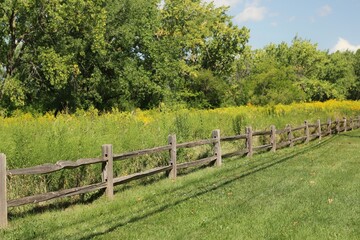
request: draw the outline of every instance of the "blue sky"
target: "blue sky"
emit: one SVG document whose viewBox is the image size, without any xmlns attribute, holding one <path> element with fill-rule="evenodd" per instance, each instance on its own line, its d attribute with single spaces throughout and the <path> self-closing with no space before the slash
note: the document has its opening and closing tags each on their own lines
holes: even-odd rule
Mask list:
<svg viewBox="0 0 360 240">
<path fill-rule="evenodd" d="M 290 42 L 296 35 L 304 39 L 311 40 L 312 43 L 317 43 L 319 49 L 332 51 L 348 49 L 354 51 L 360 48 L 360 0 L 213 0 L 215 5 L 218 6 L 222 5 L 231 6 L 228 12 L 233 18 L 233 22 L 239 26 L 245 26 L 250 29 L 250 38 L 249 43 L 254 49 L 261 48 L 270 43 Z M 212 0 L 204 0 L 210 3 Z"/>
</svg>

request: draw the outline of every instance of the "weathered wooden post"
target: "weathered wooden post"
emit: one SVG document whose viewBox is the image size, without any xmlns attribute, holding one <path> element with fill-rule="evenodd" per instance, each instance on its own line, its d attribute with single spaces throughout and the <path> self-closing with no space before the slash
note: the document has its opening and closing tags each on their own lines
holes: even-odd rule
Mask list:
<svg viewBox="0 0 360 240">
<path fill-rule="evenodd" d="M 212 138 L 216 140 L 216 142 L 214 144 L 214 155 L 215 155 L 217 159 L 216 158 L 215 166 L 216 166 L 220 167 L 222 164 L 222 155 L 221 151 L 220 136 L 220 130 L 218 129 L 213 131 L 212 132 Z"/>
<path fill-rule="evenodd" d="M 6 155 L 2 153 L 0 153 L 0 227 L 1 229 L 6 228 L 8 223 L 7 204 L 7 186 L 6 181 L 7 177 L 6 170 Z"/>
<path fill-rule="evenodd" d="M 340 129 L 341 131 L 340 126 L 340 121 L 337 117 L 336 122 L 336 134 L 340 133 Z"/>
<path fill-rule="evenodd" d="M 327 124 L 328 122 L 328 127 L 327 125 L 328 129 L 327 130 L 329 135 L 332 135 L 332 123 L 331 119 L 328 119 Z"/>
<path fill-rule="evenodd" d="M 345 116 L 343 119 L 344 132 L 347 132 L 347 119 Z"/>
<path fill-rule="evenodd" d="M 247 154 L 248 157 L 252 157 L 253 153 L 253 140 L 252 131 L 252 127 L 247 127 L 246 130 L 246 145 L 248 153 Z"/>
<path fill-rule="evenodd" d="M 177 176 L 177 145 L 176 136 L 174 133 L 173 135 L 169 135 L 168 140 L 168 144 L 172 145 L 171 146 L 171 149 L 169 150 L 170 158 L 170 164 L 172 167 L 172 168 L 169 172 L 168 177 L 171 179 L 175 180 Z"/>
<path fill-rule="evenodd" d="M 106 145 L 102 145 L 102 159 L 106 162 L 103 162 L 102 169 L 102 181 L 107 183 L 106 190 L 106 195 L 108 199 L 113 199 L 114 194 L 113 187 L 113 146 L 110 144 L 104 144 Z"/>
<path fill-rule="evenodd" d="M 309 143 L 310 139 L 309 126 L 307 119 L 305 122 L 305 134 L 306 138 L 305 143 Z"/>
<path fill-rule="evenodd" d="M 350 130 L 351 131 L 355 130 L 354 129 L 354 123 L 353 118 L 350 118 L 349 124 Z"/>
<path fill-rule="evenodd" d="M 276 152 L 276 129 L 274 125 L 271 125 L 271 131 L 270 129 L 271 133 L 271 138 L 270 142 L 271 140 L 272 150 L 271 148 L 272 152 Z"/>
<path fill-rule="evenodd" d="M 318 135 L 320 141 L 322 137 L 321 125 L 321 122 L 319 118 L 317 121 Z"/>
<path fill-rule="evenodd" d="M 288 124 L 287 123 L 286 128 L 288 132 L 287 136 L 288 135 L 289 146 L 292 147 L 294 146 L 293 137 L 292 129 L 290 124 Z"/>
</svg>

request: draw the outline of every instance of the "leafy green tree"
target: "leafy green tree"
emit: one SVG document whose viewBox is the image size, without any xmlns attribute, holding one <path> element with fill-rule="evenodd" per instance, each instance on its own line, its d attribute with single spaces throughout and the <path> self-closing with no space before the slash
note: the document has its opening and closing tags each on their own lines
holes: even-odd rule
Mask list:
<svg viewBox="0 0 360 240">
<path fill-rule="evenodd" d="M 99 59 L 106 54 L 106 42 L 104 41 L 106 12 L 103 8 L 104 1 L 100 0 L 93 1 L 87 0 L 51 1 L 37 0 L 5 0 L 1 10 L 1 38 L 1 49 L 7 49 L 7 54 L 0 54 L 2 67 L 5 71 L 1 81 L 2 94 L 0 100 L 3 106 L 9 102 L 15 107 L 28 105 L 43 110 L 73 108 L 85 106 L 100 99 L 95 89 L 99 83 L 98 79 L 93 79 L 97 69 L 96 64 Z"/>
<path fill-rule="evenodd" d="M 357 50 L 355 54 L 354 53 L 354 58 L 353 65 L 355 77 L 355 82 L 352 88 L 350 89 L 349 94 L 349 98 L 355 100 L 359 100 L 360 98 L 360 50 Z"/>
<path fill-rule="evenodd" d="M 350 90 L 355 88 L 356 79 L 354 67 L 354 54 L 351 52 L 336 52 L 328 55 L 328 61 L 325 67 L 325 73 L 322 80 L 324 80 L 332 84 L 336 90 L 339 94 L 339 98 L 343 98 L 344 99 L 350 96 Z"/>
</svg>

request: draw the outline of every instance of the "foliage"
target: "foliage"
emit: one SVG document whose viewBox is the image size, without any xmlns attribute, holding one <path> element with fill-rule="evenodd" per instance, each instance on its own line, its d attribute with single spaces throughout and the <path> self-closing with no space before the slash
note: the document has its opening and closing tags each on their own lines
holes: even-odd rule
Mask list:
<svg viewBox="0 0 360 240">
<path fill-rule="evenodd" d="M 200 0 L 192 1 L 165 1 L 161 8 L 159 0 L 140 0 L 135 2 L 127 0 L 113 1 L 96 0 L 44 1 L 5 0 L 0 12 L 0 47 L 5 50 L 0 53 L 0 106 L 10 113 L 17 109 L 34 109 L 40 112 L 54 111 L 74 112 L 78 109 L 87 109 L 93 106 L 100 110 L 145 108 L 155 108 L 162 102 L 187 102 L 189 93 L 194 91 L 188 83 L 195 79 L 205 71 L 211 71 L 210 76 L 215 75 L 222 86 L 224 79 L 230 75 L 233 59 L 242 52 L 249 36 L 246 28 L 240 29 L 232 24 L 231 17 L 227 15 L 225 8 L 217 8 L 212 4 L 204 3 Z M 216 107 L 220 105 L 217 100 L 211 100 L 200 90 L 196 91 L 197 98 L 206 107 Z"/>
<path fill-rule="evenodd" d="M 342 52 L 330 53 L 316 49 L 318 44 L 314 44 L 307 40 L 295 37 L 290 45 L 285 43 L 277 44 L 270 44 L 262 49 L 254 51 L 247 50 L 234 64 L 235 70 L 233 77 L 235 81 L 234 84 L 242 96 L 239 102 L 243 104 L 249 103 L 264 105 L 272 102 L 277 103 L 285 103 L 307 101 L 325 101 L 331 99 L 358 99 L 356 92 L 356 54 L 349 52 Z"/>
<path fill-rule="evenodd" d="M 118 153 L 166 145 L 169 134 L 175 133 L 179 142 L 191 141 L 210 138 L 212 130 L 221 129 L 221 136 L 230 136 L 244 132 L 246 126 L 252 126 L 254 130 L 265 130 L 274 124 L 277 129 L 282 129 L 288 124 L 295 126 L 301 125 L 305 119 L 313 123 L 319 118 L 324 123 L 329 118 L 335 119 L 345 116 L 353 117 L 360 115 L 360 103 L 356 101 L 333 101 L 320 102 L 285 105 L 272 105 L 264 107 L 258 107 L 250 105 L 241 107 L 232 107 L 204 110 L 187 109 L 171 110 L 164 105 L 158 110 L 143 111 L 138 109 L 132 112 L 114 112 L 99 115 L 99 111 L 93 107 L 87 111 L 80 110 L 73 114 L 59 114 L 55 118 L 53 112 L 43 115 L 33 115 L 29 113 L 15 112 L 15 116 L 0 119 L 0 136 L 2 140 L 0 151 L 7 155 L 7 164 L 9 169 L 29 167 L 46 163 L 54 163 L 60 160 L 76 160 L 82 158 L 92 158 L 101 156 L 101 145 L 108 143 L 113 144 L 114 153 Z M 96 165 L 72 170 L 64 170 L 58 173 L 41 176 L 12 177 L 9 182 L 9 198 L 11 199 L 26 195 L 41 193 L 44 189 L 51 190 L 87 185 L 100 180 L 100 166 Z M 168 155 L 165 151 L 164 154 L 152 155 L 135 158 L 130 161 L 122 161 L 113 166 L 117 176 L 128 174 L 158 166 L 163 166 L 168 160 Z M 180 152 L 179 162 L 193 160 L 209 152 L 209 149 L 195 148 Z M 229 150 L 239 149 L 243 144 L 236 144 L 223 146 Z"/>
</svg>

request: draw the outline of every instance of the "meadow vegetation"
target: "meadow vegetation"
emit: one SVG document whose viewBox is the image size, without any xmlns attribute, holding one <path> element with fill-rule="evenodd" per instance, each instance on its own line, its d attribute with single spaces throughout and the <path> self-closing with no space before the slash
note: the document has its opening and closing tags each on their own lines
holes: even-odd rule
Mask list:
<svg viewBox="0 0 360 240">
<path fill-rule="evenodd" d="M 63 114 L 56 117 L 52 114 L 36 116 L 20 113 L 16 116 L 0 119 L 0 137 L 2 141 L 0 151 L 7 155 L 9 169 L 29 167 L 46 163 L 54 163 L 60 160 L 76 160 L 80 158 L 89 158 L 101 156 L 101 145 L 111 143 L 114 148 L 114 153 L 118 153 L 166 145 L 168 134 L 176 134 L 179 142 L 191 141 L 210 138 L 212 129 L 221 129 L 221 136 L 228 136 L 244 133 L 245 126 L 252 126 L 254 130 L 261 130 L 268 129 L 273 124 L 279 129 L 284 128 L 287 123 L 296 126 L 303 124 L 304 119 L 314 123 L 319 118 L 323 123 L 329 118 L 335 119 L 346 116 L 351 117 L 360 115 L 360 103 L 355 101 L 332 101 L 284 105 L 277 105 L 262 107 L 250 106 L 222 108 L 210 110 L 180 109 L 174 111 L 163 106 L 159 109 L 144 111 L 138 110 L 131 112 L 116 112 L 99 114 L 97 110 L 87 111 L 79 111 L 74 114 Z M 34 176 L 12 176 L 8 182 L 9 195 L 10 199 L 28 195 L 99 182 L 101 177 L 101 165 L 86 166 L 71 170 L 63 170 L 56 173 Z M 116 175 L 124 175 L 167 164 L 169 160 L 168 154 L 166 152 L 148 156 L 144 156 L 121 162 L 117 162 L 114 167 Z M 179 162 L 184 161 L 190 161 L 211 154 L 211 146 L 193 149 L 180 149 L 178 153 Z M 232 150 L 243 147 L 241 143 L 223 144 L 224 150 Z M 87 198 L 92 196 L 82 196 L 82 200 Z"/>
</svg>

